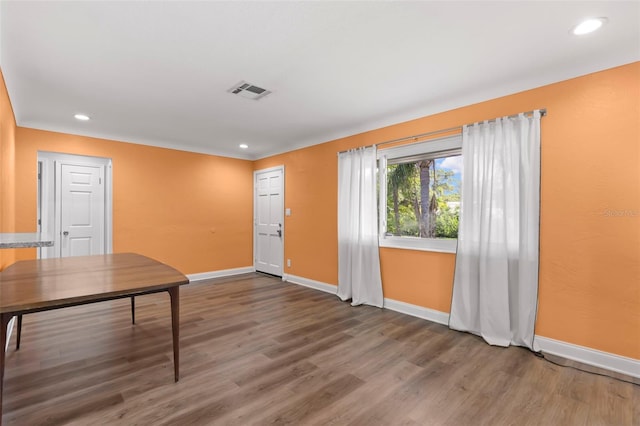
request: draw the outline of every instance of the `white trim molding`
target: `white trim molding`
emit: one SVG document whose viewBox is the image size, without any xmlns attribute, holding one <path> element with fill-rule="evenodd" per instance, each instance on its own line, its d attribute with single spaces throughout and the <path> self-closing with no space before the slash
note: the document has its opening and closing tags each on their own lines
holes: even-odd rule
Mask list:
<svg viewBox="0 0 640 426">
<path fill-rule="evenodd" d="M 449 319 L 449 314 L 447 313 L 420 306 L 411 304 L 405 302 L 394 300 L 395 299 L 384 298 L 384 303 L 383 308 L 395 311 L 401 313 L 444 325 L 448 325 Z"/>
<path fill-rule="evenodd" d="M 421 251 L 438 252 L 456 254 L 457 250 L 457 239 L 422 238 L 414 237 L 385 236 L 379 238 L 379 247 L 387 248 L 406 249 Z"/>
<path fill-rule="evenodd" d="M 634 377 L 640 379 L 640 360 L 630 358 L 544 337 L 536 335 L 534 341 L 535 347 L 541 351 L 575 361 Z M 448 313 L 392 299 L 385 298 L 383 308 L 448 326 L 449 317 Z M 192 274 L 188 274 L 187 278 L 192 282 L 256 272 L 252 266 Z M 337 286 L 306 278 L 283 273 L 282 280 L 335 295 L 337 291 Z M 7 341 L 5 351 L 9 344 L 15 318 L 8 323 Z"/>
<path fill-rule="evenodd" d="M 634 359 L 581 346 L 549 338 L 536 335 L 535 342 L 541 351 L 585 364 L 624 374 L 633 377 L 640 378 L 640 360 Z"/>
<path fill-rule="evenodd" d="M 568 343 L 536 335 L 534 341 L 535 348 L 544 352 L 593 366 L 635 377 L 640 378 L 640 360 L 630 358 Z M 383 308 L 448 326 L 449 318 L 449 313 L 443 312 L 393 299 L 385 298 Z M 282 280 L 332 294 L 336 294 L 337 286 L 297 276 L 284 274 Z"/>
<path fill-rule="evenodd" d="M 288 274 L 283 274 L 282 279 L 284 281 L 289 282 L 307 287 L 328 293 L 335 295 L 337 294 L 337 286 L 306 278 Z"/>
<path fill-rule="evenodd" d="M 383 308 L 395 311 L 404 314 L 446 325 L 448 324 L 449 314 L 424 307 L 411 304 L 387 298 L 384 298 Z M 282 280 L 314 289 L 335 295 L 337 292 L 337 287 L 338 286 L 298 276 L 284 274 Z"/>
<path fill-rule="evenodd" d="M 255 272 L 254 266 L 249 266 L 245 267 L 222 270 L 200 273 L 188 274 L 186 275 L 190 282 L 194 282 L 216 278 L 226 277 L 231 276 L 238 275 Z"/>
</svg>

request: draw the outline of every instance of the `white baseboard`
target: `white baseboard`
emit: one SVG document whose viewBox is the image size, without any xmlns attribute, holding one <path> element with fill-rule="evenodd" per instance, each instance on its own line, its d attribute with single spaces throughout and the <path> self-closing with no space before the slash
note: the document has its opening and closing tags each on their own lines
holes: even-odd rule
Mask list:
<svg viewBox="0 0 640 426">
<path fill-rule="evenodd" d="M 383 308 L 442 324 L 448 325 L 449 314 L 423 307 L 387 298 L 385 298 Z M 335 295 L 337 292 L 337 286 L 297 276 L 284 274 L 282 278 L 285 281 L 311 288 Z"/>
<path fill-rule="evenodd" d="M 313 280 L 306 278 L 288 274 L 283 274 L 282 280 L 314 289 L 318 290 L 335 295 L 337 292 L 337 286 Z"/>
<path fill-rule="evenodd" d="M 593 366 L 628 375 L 633 377 L 640 378 L 640 360 L 634 359 L 581 346 L 536 335 L 535 341 L 542 352 L 544 352 Z"/>
<path fill-rule="evenodd" d="M 225 277 L 255 272 L 254 266 L 249 266 L 247 267 L 236 268 L 230 269 L 222 270 L 200 273 L 188 274 L 186 275 L 190 282 L 194 282 L 199 281 L 216 278 Z"/>
<path fill-rule="evenodd" d="M 444 325 L 448 325 L 449 318 L 449 314 L 447 313 L 416 305 L 411 304 L 393 299 L 385 298 L 383 307 L 390 310 L 427 320 Z"/>
<path fill-rule="evenodd" d="M 640 378 L 640 360 L 625 357 L 548 338 L 536 335 L 535 343 L 541 351 L 586 364 L 635 377 Z M 383 307 L 387 309 L 448 326 L 449 313 L 443 312 L 412 304 L 387 298 L 385 298 Z M 337 286 L 297 276 L 284 274 L 282 280 L 336 295 Z"/>
<path fill-rule="evenodd" d="M 536 335 L 535 344 L 541 351 L 586 364 L 635 377 L 640 379 L 640 360 L 630 358 L 560 341 L 553 339 Z M 391 299 L 385 297 L 383 307 L 390 310 L 441 324 L 447 325 L 449 320 L 449 314 L 447 313 L 408 303 Z M 337 291 L 337 286 L 306 278 L 287 274 L 283 274 L 282 280 L 335 295 Z M 255 272 L 253 266 L 186 275 L 191 282 Z M 14 327 L 15 317 L 9 322 L 7 332 L 6 351 Z"/>
</svg>

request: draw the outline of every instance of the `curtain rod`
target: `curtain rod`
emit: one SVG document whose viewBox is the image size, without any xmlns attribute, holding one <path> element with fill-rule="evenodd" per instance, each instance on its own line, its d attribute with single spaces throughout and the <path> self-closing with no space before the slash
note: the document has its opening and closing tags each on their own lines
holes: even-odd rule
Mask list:
<svg viewBox="0 0 640 426">
<path fill-rule="evenodd" d="M 400 142 L 409 140 L 414 139 L 418 139 L 443 133 L 447 133 L 452 132 L 457 130 L 461 131 L 464 126 L 472 125 L 476 123 L 471 123 L 463 125 L 419 134 L 400 138 L 392 140 L 381 142 L 377 144 L 373 144 L 364 146 L 365 147 L 377 146 Z M 540 111 L 541 117 L 545 116 L 547 112 L 546 108 L 542 108 L 538 110 Z M 493 118 L 493 119 L 481 121 L 477 123 L 494 122 L 499 118 Z M 527 115 L 533 114 L 537 110 L 531 110 L 521 113 Z M 508 114 L 507 118 L 516 118 L 520 113 L 509 115 Z M 345 150 L 343 151 L 339 151 L 338 154 L 350 151 L 349 150 Z"/>
</svg>

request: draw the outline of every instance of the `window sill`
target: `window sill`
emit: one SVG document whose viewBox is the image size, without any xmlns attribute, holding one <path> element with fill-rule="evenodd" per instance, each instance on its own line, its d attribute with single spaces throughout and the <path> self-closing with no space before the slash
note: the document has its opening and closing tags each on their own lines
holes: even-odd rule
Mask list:
<svg viewBox="0 0 640 426">
<path fill-rule="evenodd" d="M 457 247 L 457 239 L 446 240 L 432 239 L 425 239 L 406 237 L 387 237 L 385 238 L 379 238 L 379 247 L 389 248 L 408 249 L 413 250 L 434 252 L 449 253 L 455 254 Z"/>
</svg>

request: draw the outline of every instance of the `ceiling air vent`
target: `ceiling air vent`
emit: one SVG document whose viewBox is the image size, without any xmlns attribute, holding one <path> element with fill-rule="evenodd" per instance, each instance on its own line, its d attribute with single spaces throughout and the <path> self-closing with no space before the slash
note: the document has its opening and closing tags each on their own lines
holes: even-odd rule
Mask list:
<svg viewBox="0 0 640 426">
<path fill-rule="evenodd" d="M 228 92 L 245 98 L 254 100 L 258 100 L 266 96 L 272 92 L 262 88 L 251 84 L 244 81 L 243 80 L 229 89 Z"/>
</svg>

